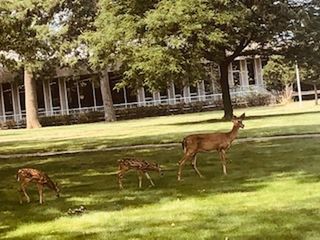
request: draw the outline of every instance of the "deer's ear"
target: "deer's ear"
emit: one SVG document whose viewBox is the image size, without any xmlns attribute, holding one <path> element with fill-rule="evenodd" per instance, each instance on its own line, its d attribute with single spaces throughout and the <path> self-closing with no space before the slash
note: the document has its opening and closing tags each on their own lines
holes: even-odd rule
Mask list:
<svg viewBox="0 0 320 240">
<path fill-rule="evenodd" d="M 234 115 L 233 114 L 232 119 L 236 119 L 238 118 Z"/>
<path fill-rule="evenodd" d="M 244 113 L 239 117 L 242 119 L 246 118 L 245 117 L 245 113 Z"/>
</svg>

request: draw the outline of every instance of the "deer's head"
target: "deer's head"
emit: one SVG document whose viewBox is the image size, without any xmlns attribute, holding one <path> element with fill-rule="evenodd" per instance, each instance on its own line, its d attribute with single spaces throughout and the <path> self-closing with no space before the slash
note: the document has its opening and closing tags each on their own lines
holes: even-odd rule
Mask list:
<svg viewBox="0 0 320 240">
<path fill-rule="evenodd" d="M 152 163 L 152 170 L 153 170 L 158 172 L 160 176 L 163 176 L 163 173 L 161 167 L 158 163 Z"/>
<path fill-rule="evenodd" d="M 245 113 L 244 113 L 239 117 L 238 117 L 234 115 L 233 114 L 232 121 L 235 127 L 242 128 L 244 128 L 244 124 L 241 122 L 243 121 L 245 117 Z"/>
<path fill-rule="evenodd" d="M 159 164 L 157 164 L 158 170 L 160 176 L 163 176 L 164 174 L 162 170 L 162 169 Z"/>
<path fill-rule="evenodd" d="M 60 197 L 60 188 L 57 182 L 54 182 L 54 188 L 53 189 L 56 193 L 56 197 Z"/>
</svg>

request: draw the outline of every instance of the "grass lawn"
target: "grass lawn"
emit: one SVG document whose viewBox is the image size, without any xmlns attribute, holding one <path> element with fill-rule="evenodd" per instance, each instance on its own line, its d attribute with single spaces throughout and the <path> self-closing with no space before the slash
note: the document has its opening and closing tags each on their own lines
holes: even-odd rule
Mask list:
<svg viewBox="0 0 320 240">
<path fill-rule="evenodd" d="M 182 138 L 188 134 L 197 132 L 220 131 L 227 131 L 231 129 L 233 123 L 221 121 L 222 111 L 207 112 L 181 115 L 149 118 L 116 122 L 112 123 L 104 123 L 86 124 L 69 126 L 49 127 L 40 129 L 30 130 L 25 129 L 0 131 L 0 154 L 21 153 L 56 151 L 100 148 L 114 146 L 130 145 L 152 143 L 159 143 L 180 142 Z M 243 109 L 236 109 L 234 113 L 239 114 L 245 111 L 248 118 L 244 121 L 246 127 L 241 132 L 239 137 L 253 137 L 310 133 L 320 133 L 320 106 L 314 106 L 314 101 L 304 102 L 301 108 L 298 103 L 282 106 L 259 107 Z"/>
<path fill-rule="evenodd" d="M 196 175 L 190 166 L 186 166 L 183 175 L 184 182 L 176 182 L 177 162 L 183 154 L 180 148 L 159 149 L 70 155 L 57 157 L 10 159 L 0 161 L 0 239 L 159 239 L 248 239 L 252 240 L 261 239 L 291 239 L 320 239 L 320 211 L 319 207 L 320 197 L 320 139 L 282 140 L 239 144 L 232 146 L 228 156 L 232 161 L 228 168 L 230 174 L 226 177 L 222 176 L 222 170 L 216 153 L 207 153 L 199 155 L 198 160 L 199 169 L 207 178 L 201 179 Z M 63 185 L 62 198 L 57 199 L 47 190 L 45 194 L 46 203 L 42 206 L 37 203 L 38 198 L 34 185 L 29 191 L 32 200 L 30 204 L 19 205 L 17 191 L 18 186 L 14 178 L 17 168 L 31 166 L 44 170 Z M 135 173 L 127 173 L 124 183 L 125 190 L 119 192 L 114 173 L 116 169 L 116 161 L 120 156 L 133 155 L 156 161 L 165 167 L 165 176 L 161 178 L 156 174 L 151 175 L 157 187 L 149 188 L 146 179 L 142 191 L 137 188 L 138 181 Z M 84 204 L 89 211 L 81 216 L 67 216 L 67 210 Z M 215 113 L 205 113 L 205 117 Z M 263 121 L 258 118 L 250 121 Z M 273 120 L 269 117 L 263 120 Z M 183 116 L 178 117 L 182 120 Z"/>
</svg>

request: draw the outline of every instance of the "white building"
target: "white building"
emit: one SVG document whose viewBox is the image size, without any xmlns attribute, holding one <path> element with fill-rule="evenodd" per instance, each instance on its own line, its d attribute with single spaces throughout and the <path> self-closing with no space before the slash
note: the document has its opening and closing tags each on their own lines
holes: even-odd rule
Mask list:
<svg viewBox="0 0 320 240">
<path fill-rule="evenodd" d="M 99 83 L 94 81 L 94 75 L 84 74 L 76 76 L 60 76 L 51 80 L 37 81 L 37 89 L 39 113 L 40 116 L 48 116 L 66 114 L 70 114 L 78 112 L 97 111 L 104 111 Z M 209 79 L 198 82 L 197 86 L 185 86 L 181 89 L 173 84 L 170 84 L 167 90 L 159 92 L 151 92 L 147 89 L 143 88 L 138 89 L 133 95 L 131 90 L 124 88 L 119 91 L 112 89 L 120 78 L 110 73 L 110 86 L 112 90 L 112 95 L 115 108 L 124 108 L 165 104 L 189 103 L 192 102 L 217 100 L 221 99 L 221 94 L 217 82 L 217 77 L 213 76 Z M 239 57 L 229 67 L 229 81 L 231 97 L 235 98 L 240 95 L 244 95 L 250 92 L 258 92 L 265 91 L 262 72 L 262 61 L 260 57 L 250 58 Z M 4 122 L 8 120 L 12 120 L 19 121 L 25 117 L 25 109 L 24 86 L 15 82 L 4 82 L 1 78 L 0 90 L 0 121 Z M 4 74 L 0 74 L 0 77 L 4 78 Z"/>
</svg>

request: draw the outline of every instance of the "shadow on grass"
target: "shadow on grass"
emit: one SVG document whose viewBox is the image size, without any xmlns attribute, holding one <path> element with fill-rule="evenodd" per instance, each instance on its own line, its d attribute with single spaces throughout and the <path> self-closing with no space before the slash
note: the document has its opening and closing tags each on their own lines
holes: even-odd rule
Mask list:
<svg viewBox="0 0 320 240">
<path fill-rule="evenodd" d="M 128 146 L 146 144 L 156 144 L 180 142 L 186 136 L 190 134 L 201 133 L 207 133 L 209 130 L 199 131 L 188 131 L 187 126 L 183 132 L 178 132 L 145 136 L 138 137 L 116 138 L 100 137 L 102 138 L 81 138 L 65 140 L 58 140 L 47 143 L 40 141 L 28 141 L 2 142 L 1 147 L 0 155 L 13 154 L 41 153 L 50 152 L 57 152 L 71 150 L 81 150 L 102 148 L 111 147 Z M 259 127 L 247 129 L 240 129 L 239 138 L 254 137 L 261 137 L 274 136 L 298 134 L 311 134 L 320 133 L 320 124 L 308 125 L 303 125 L 295 124 L 297 125 L 266 127 L 263 128 Z M 230 127 L 220 131 L 229 131 L 231 128 L 231 122 Z"/>
<path fill-rule="evenodd" d="M 273 114 L 265 115 L 252 115 L 246 116 L 245 120 L 250 120 L 265 119 L 277 117 L 281 117 L 300 116 L 304 116 L 317 114 L 317 112 L 313 111 L 308 111 L 310 112 L 292 113 Z M 160 124 L 158 125 L 178 126 L 198 124 L 213 123 L 226 122 L 230 122 L 229 120 L 225 120 L 221 118 L 218 119 L 212 119 L 197 121 L 180 122 L 176 123 L 166 124 Z"/>
<path fill-rule="evenodd" d="M 132 150 L 119 152 L 102 152 L 87 154 L 82 154 L 45 158 L 31 158 L 0 160 L 0 174 L 2 178 L 0 185 L 1 192 L 0 205 L 0 234 L 5 234 L 29 222 L 36 223 L 51 221 L 62 216 L 67 216 L 68 209 L 78 207 L 82 205 L 86 206 L 89 212 L 109 212 L 141 207 L 154 204 L 198 197 L 204 199 L 224 193 L 256 193 L 263 190 L 272 181 L 282 181 L 282 179 L 294 179 L 298 184 L 318 182 L 320 178 L 320 168 L 318 160 L 320 140 L 315 139 L 285 140 L 238 144 L 232 147 L 229 154 L 232 163 L 228 165 L 229 176 L 223 176 L 217 153 L 206 153 L 198 155 L 198 168 L 207 177 L 201 180 L 194 172 L 190 165 L 186 166 L 183 172 L 183 182 L 176 182 L 177 161 L 183 156 L 181 148 Z M 31 186 L 28 191 L 32 200 L 31 204 L 18 205 L 17 183 L 14 178 L 17 169 L 25 166 L 38 168 L 43 170 L 62 185 L 62 197 L 57 200 L 49 190 L 45 192 L 46 202 L 42 207 L 38 203 L 38 198 L 35 186 Z M 156 174 L 151 175 L 157 187 L 148 188 L 148 181 L 144 178 L 142 190 L 138 189 L 138 180 L 135 172 L 128 173 L 125 177 L 123 191 L 118 190 L 115 173 L 117 166 L 117 158 L 135 155 L 152 161 L 156 161 L 166 167 L 165 176 L 161 178 Z M 277 212 L 251 214 L 250 219 L 258 218 L 257 222 L 261 221 L 265 224 L 268 219 L 277 218 Z M 282 212 L 296 228 L 303 222 L 293 219 L 294 214 Z M 268 236 L 280 239 L 281 233 L 274 232 L 264 233 L 262 228 L 261 236 Z M 304 215 L 310 210 L 305 209 L 298 213 Z M 297 231 L 292 231 L 296 234 L 287 239 L 295 239 L 298 233 Z M 248 234 L 246 239 L 255 239 L 248 233 L 242 234 Z M 212 227 L 215 223 L 211 221 L 207 225 Z M 271 231 L 268 223 L 265 231 Z M 77 233 L 73 233 L 69 236 L 77 236 Z M 189 223 L 193 226 L 199 223 Z M 279 215 L 279 224 L 282 219 Z M 220 223 L 219 230 L 223 229 Z M 209 235 L 208 238 L 218 235 Z M 277 227 L 272 225 L 272 229 Z"/>
</svg>

